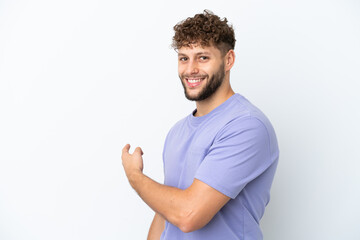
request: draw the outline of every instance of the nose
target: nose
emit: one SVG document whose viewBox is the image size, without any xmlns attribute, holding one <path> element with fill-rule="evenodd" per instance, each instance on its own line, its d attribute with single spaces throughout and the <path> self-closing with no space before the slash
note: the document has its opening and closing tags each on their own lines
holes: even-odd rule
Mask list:
<svg viewBox="0 0 360 240">
<path fill-rule="evenodd" d="M 192 60 L 190 61 L 189 62 L 187 68 L 187 74 L 192 75 L 197 74 L 199 73 L 198 64 L 196 61 Z"/>
</svg>

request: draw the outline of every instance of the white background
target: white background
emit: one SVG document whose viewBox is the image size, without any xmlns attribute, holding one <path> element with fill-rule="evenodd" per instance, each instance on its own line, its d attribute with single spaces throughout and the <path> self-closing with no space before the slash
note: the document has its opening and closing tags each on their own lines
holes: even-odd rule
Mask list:
<svg viewBox="0 0 360 240">
<path fill-rule="evenodd" d="M 97 0 L 31 1 L 1 0 L 0 5 L 0 240 L 145 239 L 153 214 L 129 186 L 121 166 L 121 149 L 127 143 L 143 148 L 146 174 L 161 183 L 163 179 L 161 154 L 166 133 L 175 122 L 189 114 L 195 107 L 194 103 L 186 100 L 177 73 L 176 54 L 170 47 L 174 24 L 207 8 L 232 22 L 236 31 L 237 43 L 235 50 L 238 58 L 230 76 L 233 89 L 246 97 L 261 109 L 269 117 L 277 133 L 280 149 L 280 159 L 272 190 L 272 198 L 261 223 L 265 240 L 310 240 L 314 239 L 341 240 L 360 240 L 360 140 L 359 85 L 360 77 L 360 0 L 335 0 L 176 1 L 133 1 Z"/>
</svg>

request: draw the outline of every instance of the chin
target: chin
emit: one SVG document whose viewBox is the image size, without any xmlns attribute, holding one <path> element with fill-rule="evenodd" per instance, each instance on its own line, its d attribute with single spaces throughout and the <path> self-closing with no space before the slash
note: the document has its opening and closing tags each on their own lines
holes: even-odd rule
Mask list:
<svg viewBox="0 0 360 240">
<path fill-rule="evenodd" d="M 201 92 L 191 93 L 190 94 L 188 90 L 186 90 L 185 95 L 188 100 L 193 101 L 198 101 L 199 98 L 201 94 Z"/>
</svg>

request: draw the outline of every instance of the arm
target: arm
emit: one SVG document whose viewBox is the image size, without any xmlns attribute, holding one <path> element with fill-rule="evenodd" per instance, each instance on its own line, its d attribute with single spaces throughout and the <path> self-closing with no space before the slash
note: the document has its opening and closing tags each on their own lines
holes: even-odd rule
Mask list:
<svg viewBox="0 0 360 240">
<path fill-rule="evenodd" d="M 142 151 L 140 147 L 136 148 L 133 154 L 129 154 L 130 145 L 128 144 L 123 148 L 122 159 L 123 166 L 128 179 L 131 185 L 134 189 L 144 201 L 147 204 L 156 212 L 162 216 L 168 221 L 178 227 L 184 232 L 190 232 L 201 228 L 207 224 L 214 216 L 230 199 L 229 197 L 223 194 L 204 183 L 196 179 L 195 179 L 190 187 L 184 190 L 159 184 L 142 173 L 143 168 Z"/>
<path fill-rule="evenodd" d="M 164 231 L 165 225 L 165 221 L 163 217 L 156 213 L 153 220 L 151 225 L 149 231 L 148 235 L 147 240 L 159 240 L 163 231 Z"/>
</svg>

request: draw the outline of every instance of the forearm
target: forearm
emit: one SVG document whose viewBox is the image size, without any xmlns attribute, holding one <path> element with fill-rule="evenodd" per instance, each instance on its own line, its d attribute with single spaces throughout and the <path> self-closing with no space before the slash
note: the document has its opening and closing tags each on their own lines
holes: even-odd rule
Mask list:
<svg viewBox="0 0 360 240">
<path fill-rule="evenodd" d="M 201 228 L 207 224 L 213 217 L 230 199 L 229 197 L 206 184 L 196 179 L 193 182 L 188 188 L 184 190 L 173 187 L 166 186 L 158 183 L 146 176 L 142 173 L 143 167 L 142 152 L 141 148 L 137 147 L 132 155 L 129 153 L 130 145 L 128 144 L 123 148 L 122 160 L 123 166 L 128 179 L 131 185 L 145 202 L 157 213 L 184 232 L 194 231 Z"/>
<path fill-rule="evenodd" d="M 165 228 L 165 221 L 163 217 L 157 213 L 156 213 L 153 220 L 151 225 L 149 231 L 148 235 L 147 240 L 160 240 L 161 235 Z"/>
<path fill-rule="evenodd" d="M 168 221 L 175 225 L 185 232 L 188 228 L 187 224 L 193 213 L 194 209 L 191 205 L 191 201 L 188 201 L 190 197 L 187 190 L 183 190 L 176 188 L 163 185 L 156 182 L 145 175 L 139 172 L 129 176 L 129 181 L 131 185 L 134 189 L 144 201 L 147 204 L 156 212 L 162 216 Z"/>
</svg>

